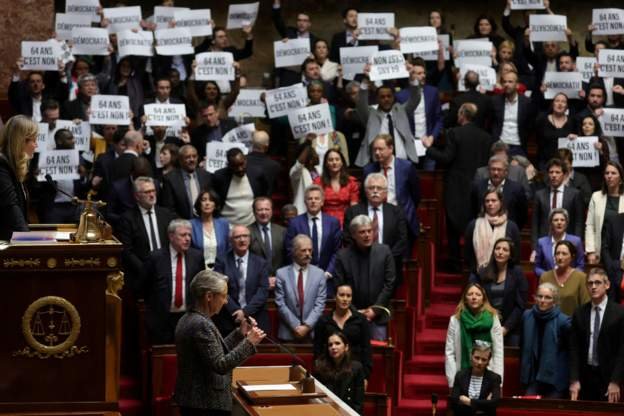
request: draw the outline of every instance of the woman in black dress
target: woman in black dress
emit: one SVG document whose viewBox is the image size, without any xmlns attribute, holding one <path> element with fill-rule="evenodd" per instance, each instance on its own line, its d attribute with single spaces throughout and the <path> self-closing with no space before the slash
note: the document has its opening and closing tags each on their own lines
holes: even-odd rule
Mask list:
<svg viewBox="0 0 624 416">
<path fill-rule="evenodd" d="M 537 119 L 535 129 L 536 133 L 538 164 L 538 169 L 543 170 L 546 164 L 551 158 L 555 157 L 558 147 L 558 139 L 566 137 L 575 134 L 576 130 L 575 120 L 567 114 L 568 108 L 568 98 L 564 93 L 558 93 L 553 99 L 550 112 L 540 115 Z"/>
</svg>

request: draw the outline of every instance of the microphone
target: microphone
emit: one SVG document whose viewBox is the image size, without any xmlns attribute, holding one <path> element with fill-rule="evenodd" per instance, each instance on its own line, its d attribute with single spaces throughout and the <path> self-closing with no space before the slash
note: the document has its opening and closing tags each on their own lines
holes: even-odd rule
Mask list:
<svg viewBox="0 0 624 416">
<path fill-rule="evenodd" d="M 432 415 L 435 416 L 437 411 L 438 396 L 437 393 L 432 393 L 431 395 L 432 411 Z"/>
<path fill-rule="evenodd" d="M 64 195 L 70 198 L 72 203 L 78 205 L 78 198 L 70 194 L 59 188 L 58 187 L 57 185 L 53 180 L 50 174 L 45 174 L 45 178 L 48 184 L 49 184 L 53 187 L 56 192 L 59 192 Z"/>
</svg>

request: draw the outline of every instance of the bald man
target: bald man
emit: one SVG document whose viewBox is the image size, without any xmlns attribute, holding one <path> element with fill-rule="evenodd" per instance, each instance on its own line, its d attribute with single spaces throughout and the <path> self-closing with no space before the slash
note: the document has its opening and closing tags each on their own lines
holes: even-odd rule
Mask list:
<svg viewBox="0 0 624 416">
<path fill-rule="evenodd" d="M 282 169 L 281 165 L 276 161 L 270 158 L 267 154 L 270 142 L 270 138 L 267 132 L 259 130 L 253 133 L 251 145 L 251 150 L 247 155 L 247 170 L 250 171 L 261 173 L 265 176 L 268 183 L 268 195 L 271 196 L 274 190 L 277 176 L 279 175 Z"/>
</svg>

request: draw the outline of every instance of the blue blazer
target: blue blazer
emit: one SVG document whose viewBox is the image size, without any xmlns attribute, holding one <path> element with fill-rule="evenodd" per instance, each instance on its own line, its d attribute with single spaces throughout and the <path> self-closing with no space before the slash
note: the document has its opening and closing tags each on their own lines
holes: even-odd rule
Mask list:
<svg viewBox="0 0 624 416">
<path fill-rule="evenodd" d="M 414 237 L 418 236 L 420 228 L 417 210 L 420 199 L 420 186 L 417 171 L 415 166 L 411 161 L 402 159 L 395 158 L 394 162 L 396 186 L 396 195 L 398 204 L 402 207 L 410 230 L 410 234 Z M 382 171 L 378 162 L 374 162 L 366 165 L 363 169 L 363 178 L 365 179 L 368 174 Z"/>
<path fill-rule="evenodd" d="M 553 248 L 551 236 L 549 235 L 539 239 L 537 244 L 535 262 L 535 273 L 538 278 L 545 272 L 548 271 L 553 270 L 555 266 L 553 255 Z M 566 234 L 566 240 L 572 243 L 576 248 L 576 258 L 572 265 L 573 267 L 583 271 L 585 266 L 584 259 L 584 248 L 583 243 L 580 237 L 570 234 Z"/>
<path fill-rule="evenodd" d="M 223 258 L 230 249 L 229 236 L 229 222 L 224 218 L 219 217 L 213 218 L 213 222 L 217 241 L 217 258 Z M 190 220 L 192 227 L 192 247 L 199 249 L 203 252 L 204 247 L 203 240 L 203 228 L 201 218 L 194 218 Z"/>
<path fill-rule="evenodd" d="M 426 84 L 423 89 L 423 94 L 425 101 L 426 123 L 426 129 L 427 135 L 433 136 L 435 140 L 440 136 L 443 126 L 443 121 L 439 99 L 438 88 Z M 410 94 L 409 87 L 396 93 L 395 97 L 397 102 L 403 103 L 408 101 Z M 407 115 L 412 133 L 413 133 L 415 129 L 413 116 Z"/>
<path fill-rule="evenodd" d="M 339 221 L 334 217 L 324 213 L 321 215 L 322 221 L 322 236 L 320 253 L 318 253 L 318 264 L 314 265 L 329 273 L 334 274 L 334 267 L 336 255 L 342 245 L 342 234 Z M 299 234 L 305 234 L 311 238 L 311 231 L 309 228 L 307 214 L 306 212 L 290 220 L 287 230 L 284 242 L 289 262 L 292 263 L 292 240 Z"/>
</svg>

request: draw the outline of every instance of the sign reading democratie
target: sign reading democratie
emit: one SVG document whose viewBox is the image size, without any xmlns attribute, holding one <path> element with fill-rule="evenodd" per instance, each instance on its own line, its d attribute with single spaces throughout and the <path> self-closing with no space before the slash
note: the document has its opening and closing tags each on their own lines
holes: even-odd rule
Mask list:
<svg viewBox="0 0 624 416">
<path fill-rule="evenodd" d="M 388 50 L 384 51 L 380 51 L 374 54 L 369 58 L 370 68 L 369 77 L 371 81 L 405 78 L 409 78 L 409 74 L 406 67 L 403 54 L 397 50 Z"/>
<path fill-rule="evenodd" d="M 234 105 L 230 108 L 229 115 L 231 117 L 264 117 L 266 108 L 260 97 L 266 91 L 262 89 L 245 89 L 240 90 Z"/>
<path fill-rule="evenodd" d="M 558 138 L 558 149 L 567 148 L 573 153 L 573 168 L 582 167 L 590 167 L 599 166 L 600 162 L 599 153 L 595 146 L 598 141 L 598 137 L 590 136 L 578 137 L 576 139 L 562 138 Z"/>
<path fill-rule="evenodd" d="M 228 16 L 226 28 L 229 29 L 243 28 L 245 26 L 253 26 L 257 17 L 259 6 L 259 1 L 254 3 L 240 4 L 230 4 L 228 10 Z"/>
<path fill-rule="evenodd" d="M 437 37 L 442 44 L 444 56 L 444 60 L 447 61 L 450 59 L 450 35 L 446 34 L 438 34 Z M 421 52 L 414 55 L 416 55 L 427 61 L 438 61 L 438 50 L 433 51 Z"/>
<path fill-rule="evenodd" d="M 559 93 L 564 93 L 569 98 L 579 98 L 579 93 L 582 89 L 582 75 L 578 72 L 562 72 L 546 71 L 544 77 L 543 83 L 546 88 L 544 95 L 544 99 L 552 99 Z"/>
<path fill-rule="evenodd" d="M 359 31 L 358 40 L 392 40 L 393 38 L 388 29 L 394 28 L 395 14 L 393 13 L 358 13 L 358 29 Z"/>
<path fill-rule="evenodd" d="M 88 16 L 91 22 L 100 22 L 100 17 L 98 14 L 98 10 L 100 7 L 99 0 L 66 0 L 65 13 L 69 14 L 78 15 Z"/>
<path fill-rule="evenodd" d="M 71 32 L 74 27 L 90 27 L 92 22 L 83 15 L 60 13 L 56 13 L 55 20 L 55 32 L 58 39 L 63 40 L 71 40 Z"/>
<path fill-rule="evenodd" d="M 196 9 L 194 10 L 178 10 L 174 12 L 174 16 L 175 26 L 178 28 L 187 28 L 190 30 L 193 37 L 204 36 L 212 36 L 211 13 L 211 9 Z"/>
<path fill-rule="evenodd" d="M 605 136 L 624 137 L 624 109 L 604 108 L 603 113 L 599 120 L 601 124 L 602 129 Z"/>
<path fill-rule="evenodd" d="M 357 74 L 361 74 L 364 72 L 364 68 L 373 54 L 377 53 L 379 48 L 375 44 L 375 46 L 342 47 L 339 49 L 340 57 L 340 62 L 342 66 L 344 79 L 353 80 Z"/>
<path fill-rule="evenodd" d="M 511 10 L 532 10 L 545 9 L 545 6 L 543 0 L 511 0 Z"/>
<path fill-rule="evenodd" d="M 88 151 L 90 148 L 91 130 L 90 123 L 83 121 L 76 123 L 71 120 L 57 120 L 56 122 L 54 131 L 50 132 L 48 136 L 46 149 L 51 150 L 55 149 L 55 145 L 54 136 L 59 129 L 66 129 L 72 132 L 75 139 L 75 144 L 74 148 L 79 151 Z"/>
<path fill-rule="evenodd" d="M 94 95 L 91 99 L 90 113 L 89 120 L 90 124 L 119 125 L 129 125 L 131 120 L 131 112 L 129 106 L 129 100 L 128 96 L 114 95 Z"/>
<path fill-rule="evenodd" d="M 170 28 L 169 23 L 173 20 L 175 12 L 181 10 L 190 10 L 189 8 L 183 7 L 176 7 L 158 6 L 154 7 L 153 21 L 156 25 L 156 29 L 161 29 Z"/>
<path fill-rule="evenodd" d="M 233 56 L 232 52 L 207 52 L 198 54 L 195 58 L 197 65 L 195 69 L 195 78 L 198 80 L 221 80 L 230 81 L 235 79 L 235 72 Z"/>
<path fill-rule="evenodd" d="M 301 65 L 306 58 L 310 56 L 311 53 L 310 48 L 310 40 L 307 38 L 298 38 L 296 39 L 289 39 L 285 42 L 281 40 L 274 42 L 274 53 L 275 67 L 277 68 Z"/>
<path fill-rule="evenodd" d="M 455 61 L 456 65 L 461 67 L 462 65 L 471 64 L 473 65 L 492 66 L 492 49 L 493 47 L 492 42 L 485 40 L 459 40 L 455 42 L 455 50 L 456 56 Z"/>
<path fill-rule="evenodd" d="M 144 110 L 146 119 L 146 126 L 178 126 L 185 125 L 186 113 L 184 104 L 144 104 Z"/>
<path fill-rule="evenodd" d="M 108 20 L 109 25 L 108 26 L 109 33 L 116 33 L 122 30 L 139 29 L 141 28 L 140 24 L 142 19 L 140 6 L 133 6 L 129 7 L 125 7 L 103 8 L 103 17 Z"/>
<path fill-rule="evenodd" d="M 465 76 L 468 71 L 472 71 L 476 72 L 479 76 L 479 86 L 483 87 L 487 91 L 493 91 L 496 85 L 496 72 L 493 68 L 489 66 L 468 64 L 465 64 L 460 67 L 460 77 L 458 83 L 458 91 L 466 91 L 464 80 Z"/>
<path fill-rule="evenodd" d="M 206 158 L 205 167 L 207 171 L 213 173 L 222 168 L 227 167 L 227 161 L 226 152 L 232 148 L 240 148 L 244 154 L 248 154 L 248 149 L 243 143 L 233 142 L 227 143 L 216 141 L 211 141 L 206 144 Z"/>
<path fill-rule="evenodd" d="M 227 143 L 243 143 L 248 149 L 251 145 L 252 136 L 255 131 L 255 123 L 247 123 L 249 124 L 242 125 L 227 132 L 222 138 L 222 142 Z"/>
<path fill-rule="evenodd" d="M 437 52 L 439 48 L 438 41 L 438 37 L 436 29 L 432 27 L 407 27 L 399 29 L 400 45 L 400 49 L 402 53 L 416 53 L 436 51 Z"/>
<path fill-rule="evenodd" d="M 601 77 L 612 77 L 617 78 L 624 77 L 624 50 L 608 49 L 600 49 L 598 56 L 599 71 L 598 76 Z"/>
<path fill-rule="evenodd" d="M 576 57 L 576 65 L 577 71 L 581 73 L 583 82 L 588 82 L 594 75 L 594 67 L 597 62 L 597 59 L 593 57 Z"/>
<path fill-rule="evenodd" d="M 40 42 L 22 41 L 21 46 L 21 55 L 23 62 L 21 69 L 24 70 L 31 70 L 54 71 L 58 70 L 61 50 L 57 47 L 57 43 L 48 41 Z"/>
<path fill-rule="evenodd" d="M 334 129 L 328 103 L 326 103 L 310 106 L 289 112 L 288 117 L 292 133 L 295 139 L 302 138 L 311 133 L 318 134 L 316 135 L 331 133 Z"/>
<path fill-rule="evenodd" d="M 42 182 L 46 181 L 45 176 L 50 175 L 53 180 L 70 180 L 79 179 L 79 151 L 76 149 L 68 149 L 64 150 L 50 150 L 42 151 L 39 158 L 38 167 L 40 170 L 38 177 L 37 176 L 38 181 Z"/>
<path fill-rule="evenodd" d="M 294 85 L 266 91 L 265 96 L 265 102 L 267 110 L 271 119 L 283 116 L 294 110 L 304 107 L 307 105 L 308 98 L 306 89 L 301 82 Z"/>
<path fill-rule="evenodd" d="M 156 45 L 156 50 L 157 54 L 167 56 L 194 54 L 194 49 L 192 45 L 192 36 L 190 30 L 187 28 L 172 28 L 170 29 L 161 29 L 155 31 Z"/>
<path fill-rule="evenodd" d="M 108 56 L 110 53 L 108 49 L 109 45 L 109 34 L 107 30 L 103 28 L 79 27 L 72 28 L 72 36 L 73 46 L 72 50 L 74 55 L 99 55 Z"/>
<path fill-rule="evenodd" d="M 567 16 L 559 15 L 540 15 L 532 14 L 529 19 L 530 33 L 530 42 L 556 41 L 555 42 L 567 40 L 566 32 L 567 24 Z"/>
<path fill-rule="evenodd" d="M 119 56 L 122 57 L 130 55 L 137 56 L 153 56 L 153 31 L 141 31 L 123 30 L 118 32 L 117 33 L 117 43 Z"/>
<path fill-rule="evenodd" d="M 595 28 L 592 34 L 595 35 L 611 35 L 624 34 L 624 9 L 608 8 L 604 9 L 593 9 L 592 14 L 592 23 Z"/>
</svg>

